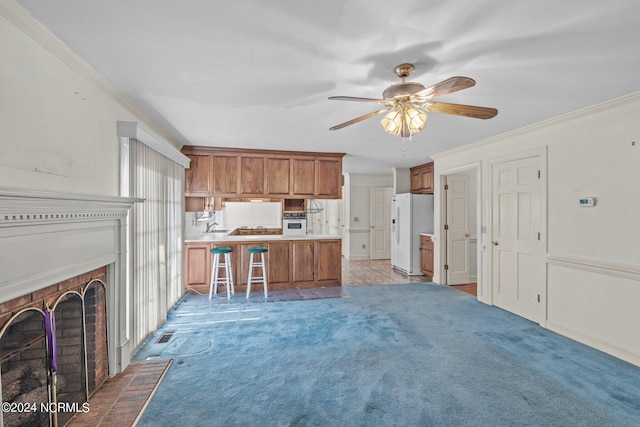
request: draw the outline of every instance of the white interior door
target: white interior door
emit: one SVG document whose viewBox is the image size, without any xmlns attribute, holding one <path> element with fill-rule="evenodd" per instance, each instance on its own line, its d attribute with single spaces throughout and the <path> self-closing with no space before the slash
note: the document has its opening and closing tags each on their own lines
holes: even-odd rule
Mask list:
<svg viewBox="0 0 640 427">
<path fill-rule="evenodd" d="M 324 200 L 314 199 L 312 204 L 308 199 L 307 203 L 309 207 L 321 209 L 319 212 L 307 213 L 307 227 L 310 233 L 317 234 L 325 234 L 326 216 L 326 209 Z"/>
<path fill-rule="evenodd" d="M 469 268 L 469 178 L 467 175 L 451 175 L 446 178 L 447 187 L 446 194 L 447 203 L 446 208 L 446 223 L 448 228 L 446 233 L 447 241 L 446 245 L 447 249 L 447 256 L 446 263 L 448 267 L 447 274 L 447 285 L 468 284 L 470 279 Z"/>
<path fill-rule="evenodd" d="M 393 193 L 393 188 L 389 187 L 370 187 L 370 259 L 389 259 L 391 256 L 391 197 Z"/>
<path fill-rule="evenodd" d="M 331 199 L 326 201 L 327 219 L 328 228 L 327 232 L 330 234 L 338 234 L 342 236 L 342 203 L 343 203 L 341 199 L 337 199 L 335 200 Z"/>
<path fill-rule="evenodd" d="M 495 305 L 528 319 L 539 322 L 543 321 L 544 303 L 541 298 L 545 284 L 544 246 L 541 239 L 543 229 L 542 188 L 540 177 L 543 163 L 541 155 L 496 163 L 492 167 L 492 189 L 493 211 L 492 238 L 493 300 Z"/>
</svg>

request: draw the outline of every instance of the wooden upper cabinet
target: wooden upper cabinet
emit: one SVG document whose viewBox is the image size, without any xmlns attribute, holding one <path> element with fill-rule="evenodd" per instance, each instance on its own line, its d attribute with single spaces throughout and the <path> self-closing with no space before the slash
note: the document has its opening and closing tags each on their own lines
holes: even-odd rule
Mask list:
<svg viewBox="0 0 640 427">
<path fill-rule="evenodd" d="M 410 176 L 411 188 L 410 192 L 414 194 L 420 194 L 422 189 L 421 184 L 422 186 L 421 179 L 421 175 L 419 170 L 412 170 Z"/>
<path fill-rule="evenodd" d="M 213 181 L 212 190 L 213 194 L 238 194 L 239 160 L 238 156 L 212 155 L 212 171 Z"/>
<path fill-rule="evenodd" d="M 345 153 L 326 153 L 268 150 L 257 150 L 210 147 L 184 146 L 182 152 L 191 158 L 191 167 L 185 171 L 185 197 L 253 197 L 306 199 L 307 198 L 339 199 L 342 195 L 342 158 Z"/>
<path fill-rule="evenodd" d="M 291 162 L 289 158 L 275 158 L 266 157 L 266 194 L 271 195 L 281 195 L 286 196 L 291 194 Z"/>
<path fill-rule="evenodd" d="M 316 160 L 316 183 L 314 195 L 323 198 L 341 198 L 342 182 L 342 159 L 327 159 L 321 158 Z"/>
<path fill-rule="evenodd" d="M 185 169 L 185 195 L 190 196 L 201 196 L 205 197 L 211 194 L 210 181 L 210 159 L 208 155 L 199 155 L 191 154 L 186 156 L 191 160 L 189 169 Z"/>
<path fill-rule="evenodd" d="M 312 158 L 292 158 L 292 191 L 291 195 L 298 196 L 313 196 L 315 191 L 315 160 Z"/>
<path fill-rule="evenodd" d="M 418 194 L 433 194 L 434 190 L 434 181 L 433 162 L 432 162 L 410 168 L 411 174 L 411 193 Z"/>
<path fill-rule="evenodd" d="M 240 156 L 240 189 L 239 193 L 243 195 L 265 195 L 265 183 L 264 179 L 265 167 L 264 165 L 265 161 L 264 157 Z"/>
</svg>

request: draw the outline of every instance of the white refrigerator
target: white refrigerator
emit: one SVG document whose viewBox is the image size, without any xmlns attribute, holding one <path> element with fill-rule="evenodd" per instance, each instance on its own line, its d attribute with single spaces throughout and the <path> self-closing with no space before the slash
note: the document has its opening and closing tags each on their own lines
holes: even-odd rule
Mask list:
<svg viewBox="0 0 640 427">
<path fill-rule="evenodd" d="M 434 200 L 433 195 L 420 195 L 405 193 L 392 196 L 391 257 L 392 267 L 408 275 L 418 275 L 422 274 L 420 270 L 420 232 L 433 232 L 434 222 Z"/>
</svg>

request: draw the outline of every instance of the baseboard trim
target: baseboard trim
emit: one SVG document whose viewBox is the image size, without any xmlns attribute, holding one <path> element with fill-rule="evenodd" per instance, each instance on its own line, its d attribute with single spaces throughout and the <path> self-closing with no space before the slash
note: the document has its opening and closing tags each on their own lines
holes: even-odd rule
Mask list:
<svg viewBox="0 0 640 427">
<path fill-rule="evenodd" d="M 350 260 L 370 260 L 370 259 L 369 255 L 345 255 L 345 259 Z"/>
<path fill-rule="evenodd" d="M 547 321 L 546 328 L 554 332 L 606 353 L 632 364 L 640 367 L 640 355 L 632 353 L 628 351 L 607 343 L 572 330 L 550 321 Z"/>
<path fill-rule="evenodd" d="M 594 258 L 549 253 L 547 256 L 547 263 L 551 265 L 555 265 L 585 271 L 640 281 L 640 266 L 637 265 L 613 262 Z"/>
</svg>

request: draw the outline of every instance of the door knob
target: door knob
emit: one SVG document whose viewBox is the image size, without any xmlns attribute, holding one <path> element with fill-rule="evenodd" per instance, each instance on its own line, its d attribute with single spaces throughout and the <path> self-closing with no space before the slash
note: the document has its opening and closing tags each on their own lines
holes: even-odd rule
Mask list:
<svg viewBox="0 0 640 427">
<path fill-rule="evenodd" d="M 498 246 L 499 242 L 498 244 L 498 241 L 492 241 L 492 243 L 494 246 Z"/>
<path fill-rule="evenodd" d="M 465 237 L 470 237 L 470 233 L 465 233 Z"/>
</svg>

